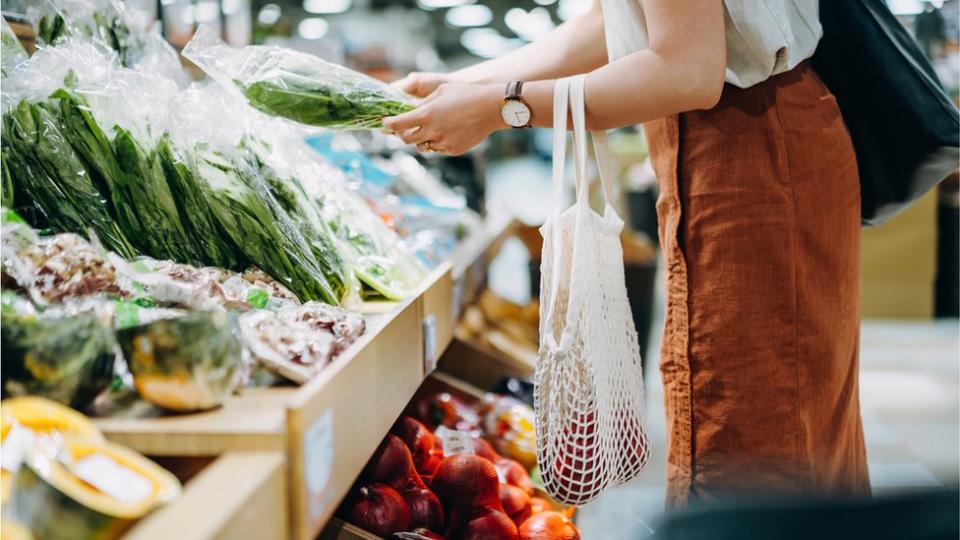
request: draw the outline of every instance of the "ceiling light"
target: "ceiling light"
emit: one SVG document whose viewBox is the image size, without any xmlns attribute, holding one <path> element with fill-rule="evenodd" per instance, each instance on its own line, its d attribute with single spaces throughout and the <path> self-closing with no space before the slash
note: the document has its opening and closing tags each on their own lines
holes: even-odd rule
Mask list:
<svg viewBox="0 0 960 540">
<path fill-rule="evenodd" d="M 559 18 L 564 21 L 571 19 L 585 12 L 590 7 L 590 0 L 559 0 L 558 13 Z"/>
<path fill-rule="evenodd" d="M 536 4 L 537 4 L 541 6 L 547 6 L 555 4 L 557 0 L 534 0 Z"/>
<path fill-rule="evenodd" d="M 431 10 L 442 8 L 449 8 L 474 3 L 475 0 L 418 0 L 418 4 L 422 9 Z"/>
<path fill-rule="evenodd" d="M 526 11 L 521 8 L 516 7 L 508 10 L 505 16 L 505 23 L 509 29 L 522 38 L 528 41 L 532 41 L 537 38 L 547 33 L 555 27 L 555 25 L 548 10 L 542 7 L 535 8 L 529 12 Z"/>
<path fill-rule="evenodd" d="M 352 6 L 353 0 L 304 0 L 303 5 L 304 10 L 310 13 L 319 14 L 328 14 L 341 13 L 347 11 Z"/>
<path fill-rule="evenodd" d="M 329 28 L 328 22 L 322 18 L 306 18 L 301 21 L 298 26 L 298 34 L 305 39 L 319 39 L 325 36 Z"/>
<path fill-rule="evenodd" d="M 489 7 L 482 5 L 462 5 L 450 9 L 446 14 L 445 19 L 447 24 L 454 27 L 467 27 L 484 26 L 490 23 L 493 18 L 493 14 Z"/>
<path fill-rule="evenodd" d="M 262 7 L 258 15 L 257 19 L 259 23 L 264 26 L 272 26 L 279 20 L 281 13 L 281 8 L 276 4 L 267 4 Z"/>
<path fill-rule="evenodd" d="M 238 12 L 240 9 L 241 0 L 222 0 L 222 10 L 225 15 L 229 15 Z"/>
<path fill-rule="evenodd" d="M 488 58 L 499 56 L 508 52 L 522 45 L 522 41 L 517 39 L 507 39 L 494 29 L 490 28 L 473 28 L 463 32 L 460 40 L 462 45 L 471 53 L 477 56 Z"/>
</svg>

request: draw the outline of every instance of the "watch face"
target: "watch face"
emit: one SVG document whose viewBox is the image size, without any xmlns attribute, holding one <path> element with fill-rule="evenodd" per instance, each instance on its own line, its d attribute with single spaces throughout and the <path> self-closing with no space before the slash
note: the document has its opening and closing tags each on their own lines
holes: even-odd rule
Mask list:
<svg viewBox="0 0 960 540">
<path fill-rule="evenodd" d="M 529 124 L 531 113 L 527 105 L 521 101 L 513 99 L 505 101 L 501 111 L 502 118 L 506 124 L 512 127 L 523 127 Z"/>
</svg>

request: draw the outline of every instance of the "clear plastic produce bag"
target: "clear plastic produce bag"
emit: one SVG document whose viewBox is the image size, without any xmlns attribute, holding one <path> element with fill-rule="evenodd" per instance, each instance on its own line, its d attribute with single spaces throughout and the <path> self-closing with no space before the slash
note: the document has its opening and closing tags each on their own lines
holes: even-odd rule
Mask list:
<svg viewBox="0 0 960 540">
<path fill-rule="evenodd" d="M 289 49 L 272 46 L 249 46 L 237 49 L 222 42 L 213 28 L 203 24 L 183 51 L 184 55 L 225 88 L 238 90 L 253 107 L 265 113 L 308 125 L 336 129 L 350 129 L 381 128 L 381 118 L 402 113 L 413 109 L 415 105 L 409 97 L 372 78 L 344 67 L 326 62 L 315 56 Z"/>
<path fill-rule="evenodd" d="M 587 155 L 582 76 L 557 81 L 554 98 L 553 213 L 543 228 L 542 281 L 540 301 L 540 352 L 534 380 L 538 464 L 546 491 L 558 501 L 579 506 L 597 498 L 604 490 L 634 478 L 645 466 L 648 456 L 648 443 L 643 424 L 644 403 L 640 352 L 627 298 L 620 233 L 624 224 L 611 205 L 612 189 L 605 132 L 592 133 L 606 206 L 602 216 L 590 208 L 588 201 Z M 576 183 L 576 202 L 568 209 L 561 208 L 565 152 L 568 94 L 573 118 Z"/>
<path fill-rule="evenodd" d="M 120 0 L 34 0 L 29 3 L 25 13 L 35 24 L 38 46 L 43 47 L 57 44 L 62 38 L 69 37 L 79 38 L 116 53 L 122 65 L 139 71 L 161 75 L 175 81 L 184 87 L 190 80 L 179 60 L 179 56 L 169 43 L 162 37 L 146 13 L 130 7 Z"/>
</svg>

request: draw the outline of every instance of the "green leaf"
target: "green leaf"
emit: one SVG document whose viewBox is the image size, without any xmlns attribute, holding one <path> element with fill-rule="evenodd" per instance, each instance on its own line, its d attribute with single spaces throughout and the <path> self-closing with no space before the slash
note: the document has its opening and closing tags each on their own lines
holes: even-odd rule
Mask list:
<svg viewBox="0 0 960 540">
<path fill-rule="evenodd" d="M 251 287 L 247 293 L 247 303 L 253 307 L 259 309 L 265 308 L 269 299 L 268 293 L 263 289 L 256 287 Z"/>
<path fill-rule="evenodd" d="M 139 314 L 141 306 L 134 302 L 122 301 L 116 301 L 115 308 L 114 323 L 116 329 L 122 329 L 140 325 L 140 318 Z"/>
</svg>

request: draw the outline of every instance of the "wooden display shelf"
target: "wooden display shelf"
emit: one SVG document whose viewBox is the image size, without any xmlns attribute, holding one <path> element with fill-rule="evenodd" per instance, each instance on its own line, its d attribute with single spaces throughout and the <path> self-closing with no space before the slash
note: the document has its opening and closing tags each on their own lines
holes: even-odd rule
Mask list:
<svg viewBox="0 0 960 540">
<path fill-rule="evenodd" d="M 287 386 L 248 389 L 226 400 L 222 407 L 204 413 L 173 415 L 148 410 L 127 416 L 97 419 L 97 425 L 109 439 L 151 456 L 220 456 L 192 482 L 213 476 L 199 487 L 208 486 L 209 507 L 224 495 L 213 494 L 217 471 L 227 468 L 219 463 L 229 457 L 228 466 L 240 454 L 269 452 L 283 457 L 285 494 L 281 504 L 286 526 L 281 535 L 303 540 L 315 538 L 330 518 L 370 456 L 453 339 L 454 326 L 463 304 L 474 297 L 474 291 L 483 283 L 490 252 L 511 232 L 512 219 L 500 218 L 487 221 L 483 229 L 466 240 L 455 253 L 453 259 L 431 273 L 420 290 L 404 302 L 377 306 L 376 315 L 369 316 L 367 333 L 309 382 L 299 387 Z M 177 504 L 161 511 L 136 528 L 137 539 L 182 537 L 164 532 L 161 517 L 182 506 Z M 183 538 L 229 537 L 215 523 Z M 258 495 L 251 505 L 266 504 L 276 512 L 276 503 L 261 501 Z M 190 515 L 186 508 L 177 509 L 185 519 Z M 274 538 L 273 533 L 257 538 Z"/>
<path fill-rule="evenodd" d="M 186 482 L 182 496 L 169 505 L 155 512 L 137 524 L 123 537 L 127 540 L 146 540 L 169 539 L 185 540 L 250 538 L 267 539 L 281 539 L 288 536 L 287 498 L 284 452 L 239 452 L 223 454 Z"/>
</svg>

